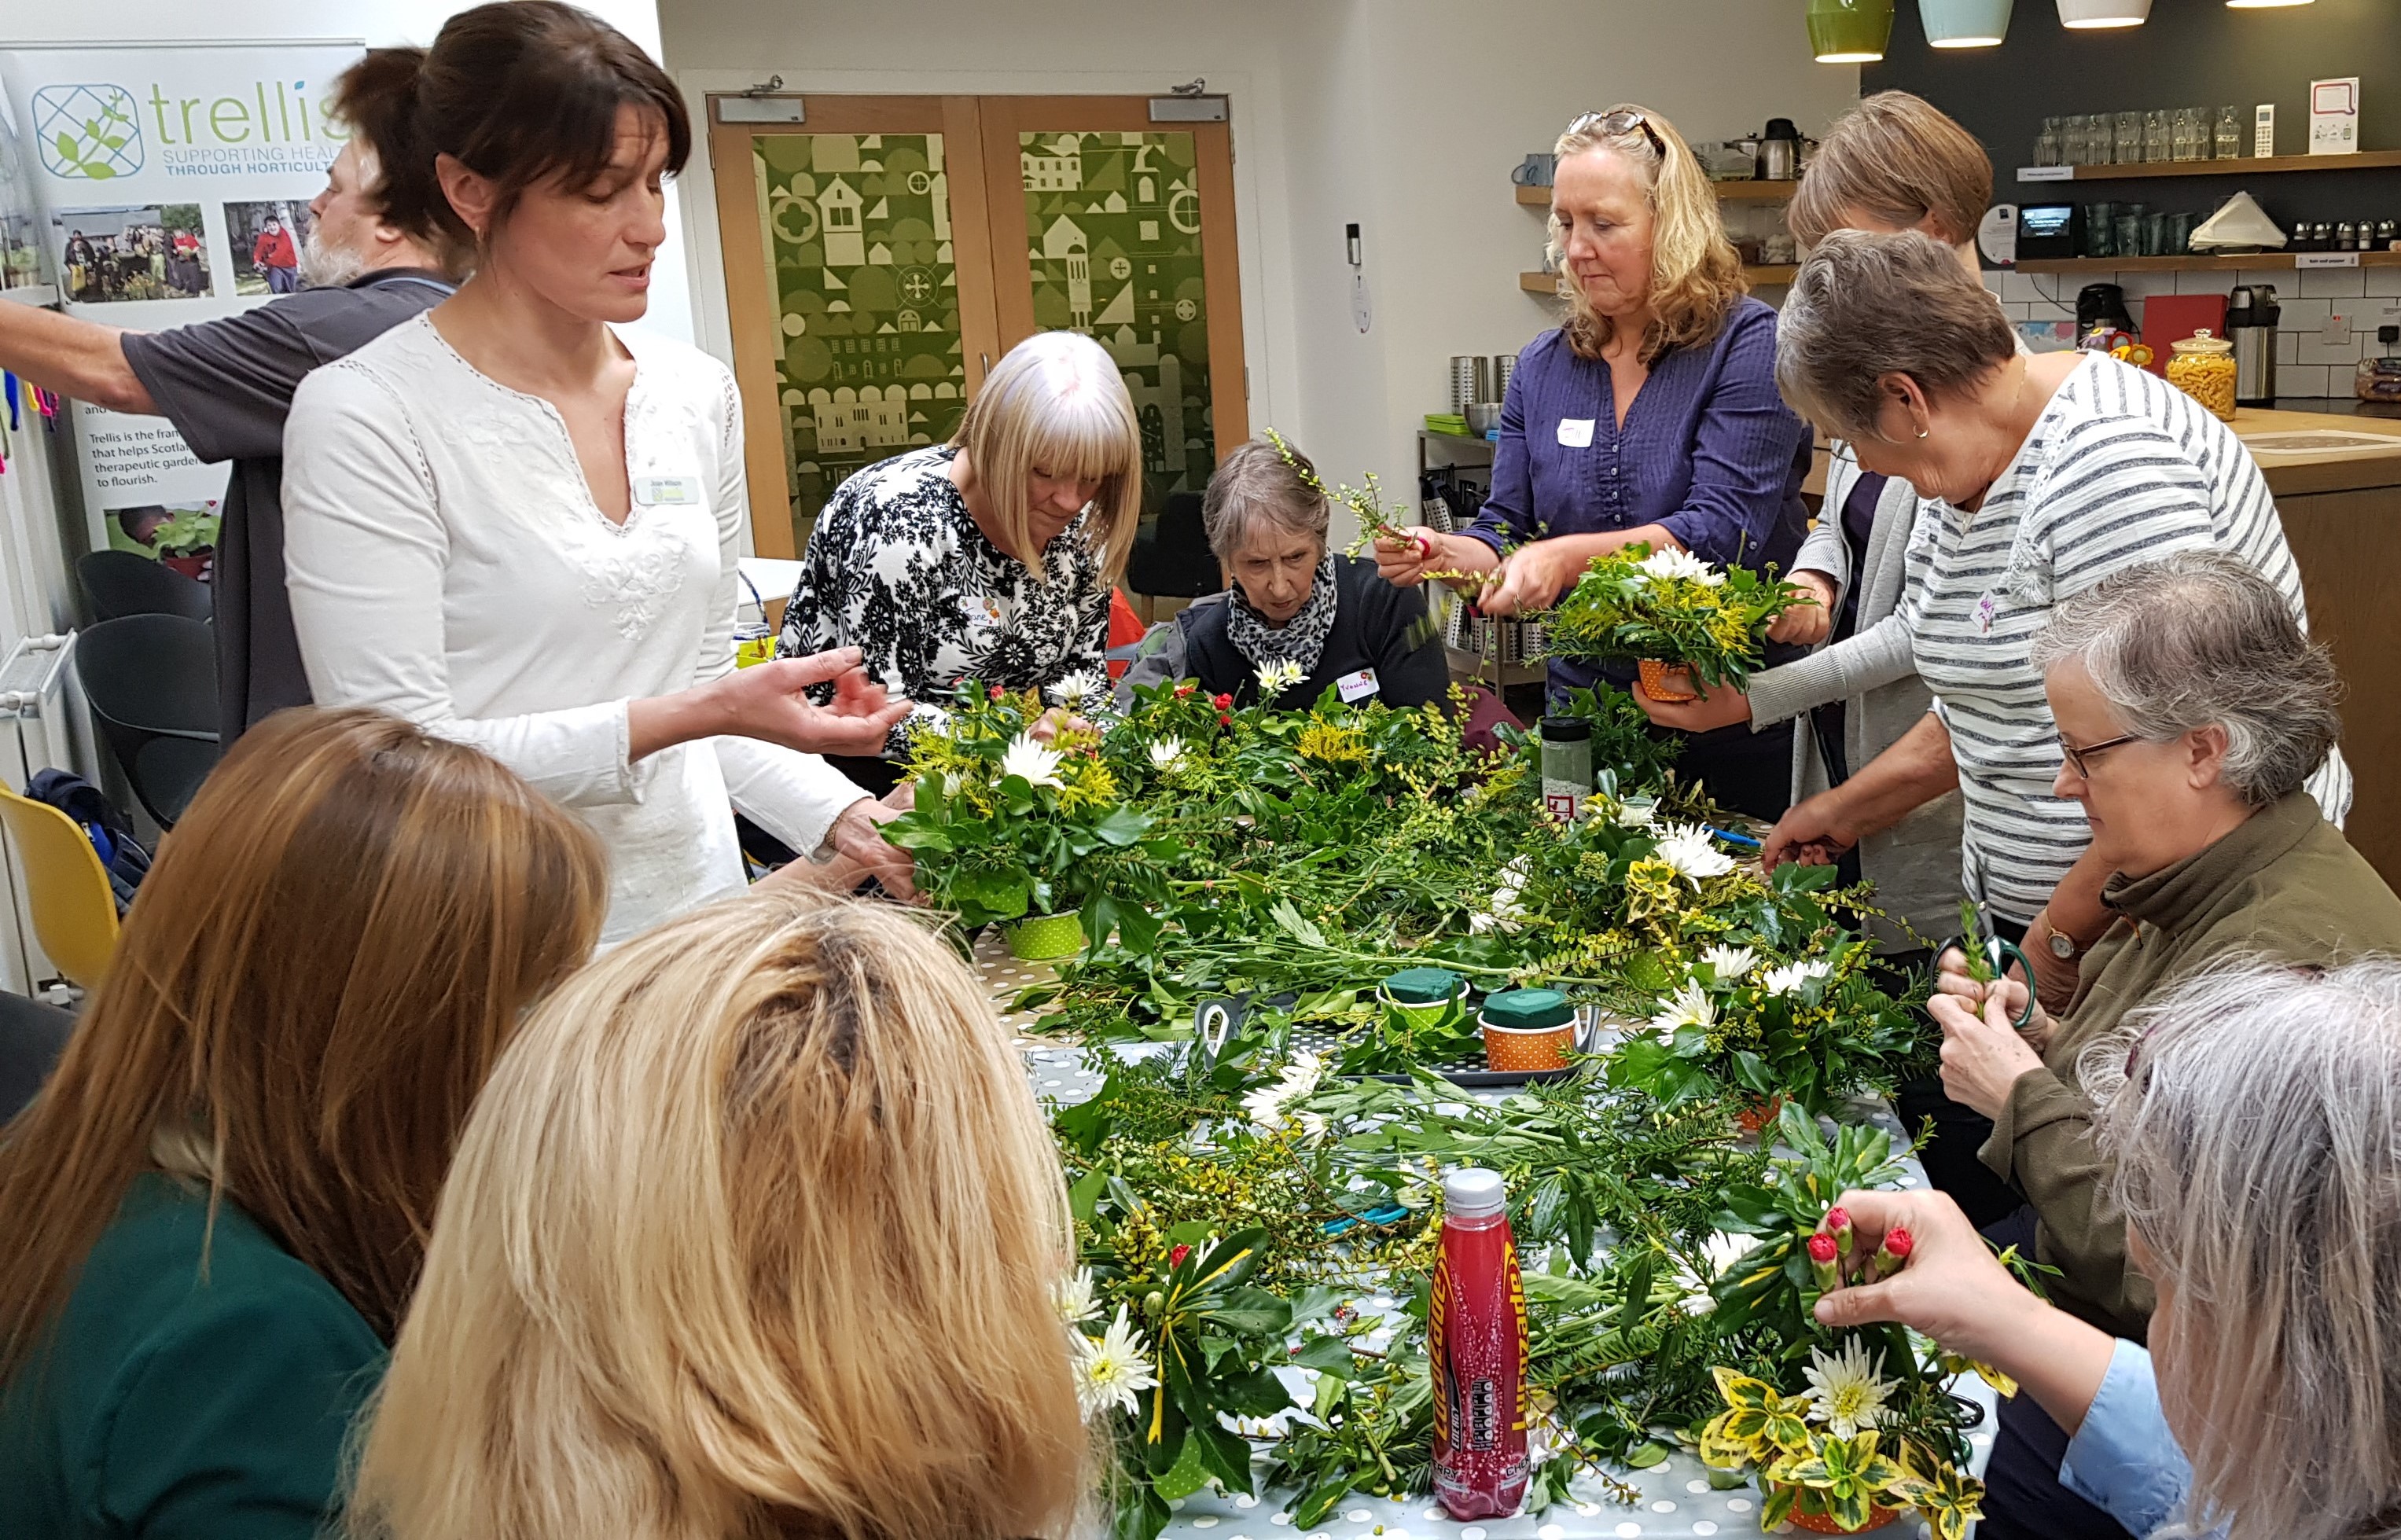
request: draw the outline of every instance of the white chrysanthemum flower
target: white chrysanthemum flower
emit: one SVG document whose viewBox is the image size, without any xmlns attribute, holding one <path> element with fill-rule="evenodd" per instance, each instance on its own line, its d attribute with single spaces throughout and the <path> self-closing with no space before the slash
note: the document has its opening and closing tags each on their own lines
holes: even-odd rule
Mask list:
<svg viewBox="0 0 2401 1540">
<path fill-rule="evenodd" d="M 1713 1277 L 1722 1276 L 1760 1243 L 1753 1237 L 1716 1230 L 1704 1244 L 1704 1253 Z"/>
<path fill-rule="evenodd" d="M 1736 861 L 1713 846 L 1708 830 L 1698 825 L 1669 825 L 1660 833 L 1656 855 L 1674 868 L 1677 873 L 1694 885 L 1734 870 Z"/>
<path fill-rule="evenodd" d="M 1186 747 L 1179 736 L 1169 736 L 1153 741 L 1147 748 L 1148 758 L 1154 769 L 1162 774 L 1173 774 L 1184 766 Z"/>
<path fill-rule="evenodd" d="M 1105 705 L 1111 689 L 1105 673 L 1092 670 L 1080 670 L 1066 675 L 1050 686 L 1047 692 L 1053 704 L 1066 708 L 1072 710 Z"/>
<path fill-rule="evenodd" d="M 956 797 L 963 784 L 963 778 L 956 770 L 944 771 L 942 785 L 945 799 Z"/>
<path fill-rule="evenodd" d="M 1659 1031 L 1671 1033 L 1686 1025 L 1711 1026 L 1717 1021 L 1716 1006 L 1704 987 L 1696 981 L 1687 980 L 1673 995 L 1661 998 L 1658 1010 L 1650 1022 L 1650 1026 Z"/>
<path fill-rule="evenodd" d="M 1822 959 L 1810 959 L 1803 962 L 1769 969 L 1763 978 L 1763 986 L 1766 994 L 1772 997 L 1785 996 L 1797 992 L 1810 980 L 1825 978 L 1831 976 L 1831 966 Z"/>
<path fill-rule="evenodd" d="M 1823 1423 L 1833 1437 L 1846 1440 L 1881 1424 L 1886 1417 L 1886 1404 L 1896 1386 L 1880 1377 L 1881 1353 L 1871 1360 L 1860 1339 L 1852 1338 L 1840 1356 L 1829 1356 L 1820 1349 L 1811 1348 L 1811 1366 L 1804 1372 L 1810 1387 L 1804 1394 L 1811 1407 L 1807 1419 Z"/>
<path fill-rule="evenodd" d="M 1063 784 L 1057 773 L 1063 758 L 1058 752 L 1021 733 L 1012 740 L 1005 751 L 1000 765 L 1001 778 L 1015 776 L 1023 778 L 1030 786 L 1061 788 Z"/>
<path fill-rule="evenodd" d="M 1672 547 L 1665 547 L 1649 555 L 1638 564 L 1638 569 L 1650 578 L 1661 581 L 1682 579 L 1711 586 L 1721 585 L 1725 580 L 1724 574 L 1708 562 L 1693 556 L 1689 552 Z"/>
<path fill-rule="evenodd" d="M 1297 662 L 1287 659 L 1260 665 L 1255 671 L 1263 700 L 1270 702 L 1284 692 L 1300 683 L 1307 675 Z"/>
<path fill-rule="evenodd" d="M 1096 1297 L 1094 1277 L 1090 1269 L 1084 1268 L 1059 1281 L 1054 1286 L 1054 1303 L 1063 1321 L 1070 1326 L 1077 1326 L 1099 1317 L 1101 1307 Z"/>
<path fill-rule="evenodd" d="M 1752 1237 L 1715 1231 L 1702 1244 L 1706 1277 L 1682 1258 L 1676 1260 L 1671 1280 L 1681 1295 L 1678 1307 L 1687 1315 L 1696 1317 L 1710 1313 L 1717 1304 L 1711 1291 L 1712 1285 L 1740 1260 L 1756 1244 Z"/>
<path fill-rule="evenodd" d="M 1502 869 L 1491 901 L 1485 912 L 1470 915 L 1471 932 L 1481 933 L 1490 930 L 1514 931 L 1527 913 L 1520 899 L 1530 872 L 1528 859 L 1521 856 L 1510 861 Z"/>
<path fill-rule="evenodd" d="M 1311 1142 L 1321 1141 L 1326 1136 L 1330 1129 L 1330 1121 L 1324 1114 L 1303 1110 L 1296 1115 L 1297 1123 L 1304 1138 Z"/>
<path fill-rule="evenodd" d="M 1243 1107 L 1255 1124 L 1270 1133 L 1283 1129 L 1290 1121 L 1283 1110 L 1287 1104 L 1303 1099 L 1314 1092 L 1324 1076 L 1324 1065 L 1322 1056 L 1305 1050 L 1297 1053 L 1283 1070 L 1276 1084 L 1256 1089 L 1243 1097 Z"/>
<path fill-rule="evenodd" d="M 1748 946 L 1712 945 L 1704 952 L 1702 960 L 1709 966 L 1718 983 L 1724 984 L 1735 983 L 1747 975 L 1758 964 L 1758 955 Z"/>
<path fill-rule="evenodd" d="M 1079 1405 L 1087 1420 L 1112 1408 L 1132 1413 L 1137 1408 L 1138 1393 L 1159 1385 L 1141 1332 L 1129 1323 L 1127 1307 L 1121 1304 L 1104 1336 L 1098 1340 L 1077 1334 L 1076 1372 Z"/>
<path fill-rule="evenodd" d="M 1655 801 L 1649 799 L 1632 799 L 1617 804 L 1612 813 L 1613 821 L 1620 827 L 1633 829 L 1647 829 L 1654 826 L 1657 817 Z"/>
</svg>

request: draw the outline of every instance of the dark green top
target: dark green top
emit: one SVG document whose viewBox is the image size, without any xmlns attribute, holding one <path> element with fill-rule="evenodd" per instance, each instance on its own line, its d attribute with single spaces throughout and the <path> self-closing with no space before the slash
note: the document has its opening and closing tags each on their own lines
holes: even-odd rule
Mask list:
<svg viewBox="0 0 2401 1540">
<path fill-rule="evenodd" d="M 2265 808 L 2201 853 L 2141 879 L 2112 876 L 2103 897 L 2118 917 L 2080 963 L 2078 991 L 2043 1055 L 2044 1065 L 2016 1079 L 1981 1159 L 2028 1200 L 2037 1215 L 2036 1257 L 2062 1272 L 2044 1281 L 2054 1304 L 2115 1335 L 2143 1341 L 2156 1300 L 2150 1282 L 2126 1262 L 2124 1217 L 2108 1192 L 2109 1161 L 2093 1139 L 2093 1107 L 2078 1083 L 2077 1062 L 2089 1045 L 2116 1031 L 2134 1007 L 2214 964 L 2241 958 L 2331 967 L 2367 954 L 2401 955 L 2401 900 L 2323 816 L 2307 791 L 2298 791 Z"/>
<path fill-rule="evenodd" d="M 137 1535 L 151 1540 L 309 1540 L 331 1514 L 344 1439 L 353 1414 L 384 1371 L 385 1345 L 332 1285 L 281 1247 L 230 1201 L 220 1202 L 200 1275 L 209 1202 L 199 1188 L 152 1174 L 136 1179 L 115 1220 L 94 1246 L 48 1341 L 0 1393 L 0 1535 L 14 1540 Z"/>
</svg>

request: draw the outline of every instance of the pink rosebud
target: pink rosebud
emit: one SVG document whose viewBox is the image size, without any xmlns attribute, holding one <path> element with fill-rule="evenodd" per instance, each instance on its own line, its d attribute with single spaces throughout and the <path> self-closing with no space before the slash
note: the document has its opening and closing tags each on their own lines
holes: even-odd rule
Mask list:
<svg viewBox="0 0 2401 1540">
<path fill-rule="evenodd" d="M 1822 1232 L 1811 1234 L 1807 1243 L 1807 1247 L 1813 1261 L 1822 1263 L 1834 1261 L 1838 1255 L 1837 1244 L 1832 1235 Z"/>
<path fill-rule="evenodd" d="M 1823 1231 L 1832 1236 L 1838 1254 L 1848 1257 L 1852 1249 L 1855 1237 L 1852 1220 L 1845 1208 L 1837 1204 L 1829 1211 L 1822 1224 Z"/>
<path fill-rule="evenodd" d="M 1814 1281 L 1820 1293 L 1830 1292 L 1842 1286 L 1842 1277 L 1836 1244 L 1833 1237 L 1821 1231 L 1811 1234 L 1806 1243 Z"/>
<path fill-rule="evenodd" d="M 1880 1275 L 1889 1275 L 1900 1271 L 1905 1264 L 1914 1248 L 1914 1239 L 1905 1227 L 1896 1227 L 1887 1232 L 1874 1256 L 1874 1261 Z"/>
<path fill-rule="evenodd" d="M 1006 693 L 1005 687 L 995 684 L 989 687 L 988 694 L 988 699 L 996 701 L 1002 698 Z"/>
<path fill-rule="evenodd" d="M 1189 1244 L 1178 1244 L 1172 1249 L 1169 1255 L 1170 1267 L 1180 1266 L 1189 1255 L 1192 1248 Z"/>
<path fill-rule="evenodd" d="M 1233 697 L 1230 694 L 1221 693 L 1214 696 L 1213 702 L 1216 708 L 1222 712 L 1229 710 L 1233 703 Z"/>
</svg>

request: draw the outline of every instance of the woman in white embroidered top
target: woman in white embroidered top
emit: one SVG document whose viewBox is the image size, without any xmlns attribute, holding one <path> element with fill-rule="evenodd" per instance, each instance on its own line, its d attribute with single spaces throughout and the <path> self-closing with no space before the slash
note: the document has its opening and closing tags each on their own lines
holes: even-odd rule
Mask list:
<svg viewBox="0 0 2401 1540">
<path fill-rule="evenodd" d="M 904 712 L 844 653 L 733 668 L 736 559 L 747 506 L 737 393 L 726 368 L 688 346 L 612 327 L 640 319 L 663 226 L 663 179 L 685 163 L 692 134 L 680 95 L 661 69 L 621 34 L 557 0 L 520 0 L 466 10 L 446 23 L 411 82 L 420 153 L 386 166 L 388 198 L 420 203 L 453 241 L 473 247 L 475 276 L 444 304 L 307 378 L 296 394 L 286 437 L 287 577 L 303 658 L 320 703 L 378 706 L 488 751 L 593 825 L 612 858 L 610 942 L 744 884 L 729 801 L 797 850 L 839 852 L 844 873 L 868 869 L 905 894 L 910 865 L 874 832 L 879 807 L 816 753 L 871 751 Z M 830 686 L 830 703 L 813 703 L 810 685 Z"/>
</svg>

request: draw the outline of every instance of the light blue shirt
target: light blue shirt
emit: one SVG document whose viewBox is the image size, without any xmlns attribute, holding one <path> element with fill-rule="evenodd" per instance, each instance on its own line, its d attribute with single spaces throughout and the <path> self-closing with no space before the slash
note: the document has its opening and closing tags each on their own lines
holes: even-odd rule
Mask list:
<svg viewBox="0 0 2401 1540">
<path fill-rule="evenodd" d="M 2150 1534 L 2181 1513 L 2190 1486 L 2191 1470 L 2165 1419 L 2159 1399 L 2152 1360 L 2145 1348 L 2122 1340 L 2117 1341 L 2108 1371 L 2063 1460 L 2058 1477 L 2065 1487 L 2099 1506 L 2136 1536 Z"/>
</svg>

